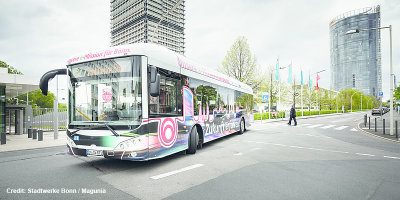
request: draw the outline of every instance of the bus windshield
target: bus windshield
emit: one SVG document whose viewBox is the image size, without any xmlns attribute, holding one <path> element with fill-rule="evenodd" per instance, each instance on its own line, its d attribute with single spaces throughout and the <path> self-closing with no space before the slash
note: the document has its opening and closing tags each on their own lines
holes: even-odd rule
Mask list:
<svg viewBox="0 0 400 200">
<path fill-rule="evenodd" d="M 68 105 L 69 117 L 69 128 L 90 127 L 98 126 L 102 124 L 106 124 L 117 128 L 130 129 L 137 127 L 141 123 L 142 113 L 141 69 L 141 60 L 140 56 L 126 57 L 100 60 L 82 63 L 74 65 L 68 66 L 71 75 L 69 81 L 68 91 L 69 101 Z"/>
</svg>

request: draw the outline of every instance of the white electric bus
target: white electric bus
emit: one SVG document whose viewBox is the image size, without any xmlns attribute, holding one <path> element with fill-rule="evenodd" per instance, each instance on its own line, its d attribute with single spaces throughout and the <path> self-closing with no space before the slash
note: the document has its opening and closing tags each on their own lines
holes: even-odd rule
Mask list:
<svg viewBox="0 0 400 200">
<path fill-rule="evenodd" d="M 190 60 L 185 57 L 159 45 L 142 43 L 119 46 L 81 54 L 71 57 L 67 62 L 67 68 L 53 70 L 44 74 L 40 81 L 40 88 L 43 94 L 47 95 L 48 81 L 58 75 L 68 75 L 68 103 L 67 142 L 68 154 L 86 156 L 98 156 L 126 160 L 146 160 L 164 157 L 171 154 L 182 151 L 192 154 L 205 143 L 236 132 L 242 134 L 254 119 L 252 111 L 253 107 L 253 92 L 249 86 Z"/>
</svg>

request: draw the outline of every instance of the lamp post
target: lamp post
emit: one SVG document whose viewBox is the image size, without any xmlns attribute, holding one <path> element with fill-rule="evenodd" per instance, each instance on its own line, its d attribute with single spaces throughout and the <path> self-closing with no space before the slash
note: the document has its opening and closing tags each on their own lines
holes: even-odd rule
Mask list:
<svg viewBox="0 0 400 200">
<path fill-rule="evenodd" d="M 357 33 L 358 33 L 361 31 L 375 30 L 389 28 L 390 38 L 390 92 L 389 90 L 390 96 L 390 135 L 392 135 L 394 134 L 393 127 L 394 123 L 393 122 L 393 86 L 394 82 L 393 79 L 392 60 L 392 26 L 390 25 L 387 27 L 383 27 L 367 29 L 361 29 L 351 30 L 346 32 L 346 35 Z"/>
<path fill-rule="evenodd" d="M 359 92 L 355 92 L 351 97 L 351 113 L 352 111 L 352 98 L 354 94 L 358 93 Z"/>
<path fill-rule="evenodd" d="M 280 78 L 280 74 L 278 71 L 278 74 L 279 78 L 278 76 L 279 82 L 278 81 L 279 89 L 279 99 L 277 109 L 279 113 L 279 110 L 281 107 L 280 97 L 281 95 L 281 89 Z M 285 67 L 279 67 L 279 69 L 278 70 L 287 68 Z M 278 108 L 279 105 L 279 109 Z"/>
</svg>

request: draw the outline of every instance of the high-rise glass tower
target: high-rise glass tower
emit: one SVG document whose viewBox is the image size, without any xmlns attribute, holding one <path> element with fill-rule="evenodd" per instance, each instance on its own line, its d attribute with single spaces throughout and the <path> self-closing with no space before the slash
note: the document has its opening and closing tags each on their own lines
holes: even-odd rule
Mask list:
<svg viewBox="0 0 400 200">
<path fill-rule="evenodd" d="M 111 46 L 115 46 L 124 44 L 139 43 L 149 43 L 153 42 L 164 46 L 180 54 L 184 54 L 184 23 L 184 13 L 185 9 L 184 5 L 185 1 L 182 2 L 174 11 L 169 13 L 160 24 L 156 32 L 155 33 L 156 27 L 162 17 L 176 4 L 178 0 L 111 0 L 110 12 L 111 26 Z"/>
<path fill-rule="evenodd" d="M 378 98 L 378 94 L 382 89 L 381 66 L 381 48 L 380 29 L 376 30 L 362 31 L 357 34 L 346 35 L 345 33 L 350 30 L 376 28 L 380 27 L 380 6 L 368 8 L 365 8 L 348 12 L 338 16 L 330 22 L 330 58 L 331 80 L 331 86 L 335 91 L 340 91 L 346 88 L 354 88 L 362 92 L 367 95 L 373 95 Z"/>
</svg>

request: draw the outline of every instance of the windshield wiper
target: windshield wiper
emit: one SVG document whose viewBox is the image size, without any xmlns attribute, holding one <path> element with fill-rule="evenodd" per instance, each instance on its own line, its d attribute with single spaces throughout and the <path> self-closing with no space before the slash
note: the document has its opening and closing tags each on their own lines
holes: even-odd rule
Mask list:
<svg viewBox="0 0 400 200">
<path fill-rule="evenodd" d="M 70 136 L 72 136 L 79 131 L 84 130 L 92 129 L 96 127 L 87 127 L 85 128 L 77 128 L 79 129 L 72 132 L 70 132 Z"/>
<path fill-rule="evenodd" d="M 107 122 L 94 121 L 90 121 L 88 122 L 82 122 L 85 123 L 94 123 L 103 124 L 116 136 L 120 136 L 112 127 L 111 129 L 111 125 L 110 127 Z M 85 129 L 92 129 L 90 128 L 85 128 L 81 129 L 77 130 L 77 131 Z M 74 134 L 76 132 L 75 130 Z"/>
</svg>

